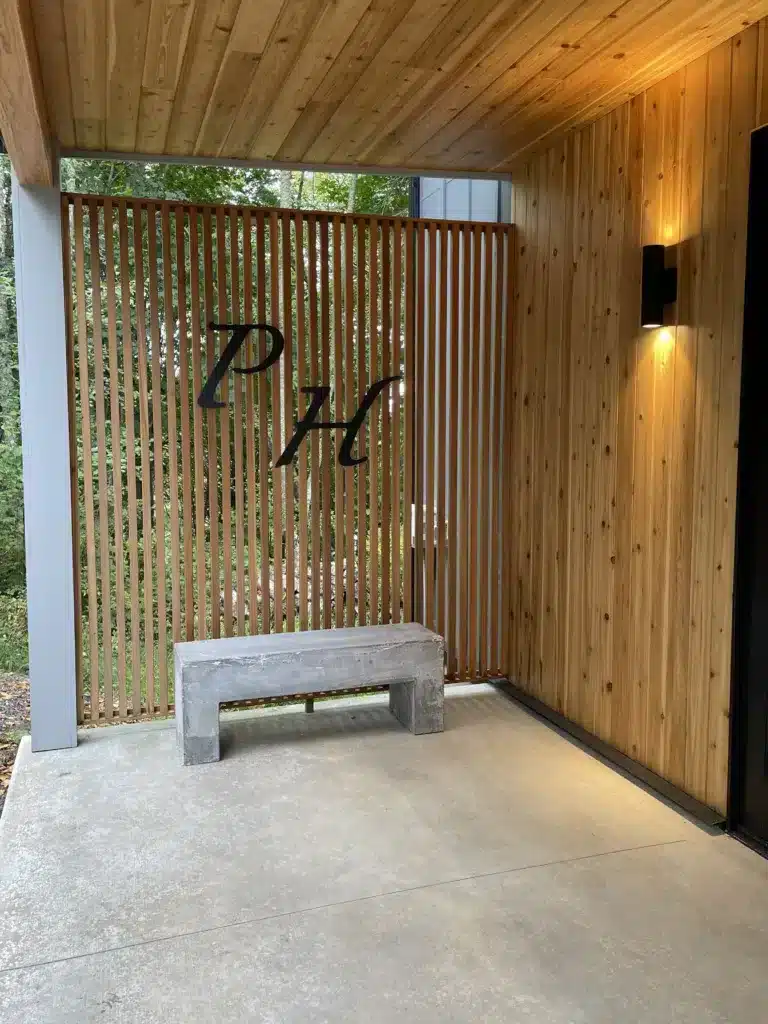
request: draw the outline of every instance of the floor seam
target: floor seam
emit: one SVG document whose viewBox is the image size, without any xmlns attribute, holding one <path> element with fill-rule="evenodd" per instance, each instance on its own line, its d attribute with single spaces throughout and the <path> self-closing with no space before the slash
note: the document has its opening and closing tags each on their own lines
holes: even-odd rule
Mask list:
<svg viewBox="0 0 768 1024">
<path fill-rule="evenodd" d="M 144 939 L 119 945 L 21 965 L 0 968 L 0 976 L 84 959 L 216 932 L 258 923 L 263 923 L 340 907 L 422 891 L 434 888 L 550 867 L 561 866 L 627 853 L 661 848 L 686 843 L 689 839 L 682 838 L 599 852 L 566 858 L 473 874 L 350 898 L 271 914 L 261 915 L 157 937 Z"/>
</svg>

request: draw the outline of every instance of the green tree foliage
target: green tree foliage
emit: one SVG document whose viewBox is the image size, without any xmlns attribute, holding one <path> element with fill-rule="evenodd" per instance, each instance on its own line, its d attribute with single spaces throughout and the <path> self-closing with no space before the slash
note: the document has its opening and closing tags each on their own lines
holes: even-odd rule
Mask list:
<svg viewBox="0 0 768 1024">
<path fill-rule="evenodd" d="M 120 196 L 130 196 L 210 203 L 239 203 L 257 205 L 279 205 L 279 192 L 276 172 L 266 170 L 225 168 L 179 164 L 144 164 L 129 162 L 73 159 L 62 161 L 62 187 L 69 191 Z"/>
<path fill-rule="evenodd" d="M 0 594 L 18 596 L 24 592 L 24 553 L 19 389 L 12 231 L 10 173 L 7 159 L 4 159 L 0 181 Z"/>
<path fill-rule="evenodd" d="M 125 161 L 64 160 L 61 169 L 62 188 L 74 192 L 154 198 L 216 204 L 231 203 L 387 215 L 408 215 L 409 180 L 402 176 L 283 171 L 160 163 L 147 165 Z M 24 667 L 26 644 L 24 537 L 18 360 L 17 352 L 10 165 L 7 157 L 0 157 L 0 669 L 18 670 Z"/>
</svg>

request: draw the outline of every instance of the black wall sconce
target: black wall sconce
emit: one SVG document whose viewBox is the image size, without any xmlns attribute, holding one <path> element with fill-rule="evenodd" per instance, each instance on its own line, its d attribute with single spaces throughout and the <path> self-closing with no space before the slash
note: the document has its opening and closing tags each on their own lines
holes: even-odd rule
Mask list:
<svg viewBox="0 0 768 1024">
<path fill-rule="evenodd" d="M 677 298 L 677 269 L 673 267 L 665 267 L 665 246 L 660 244 L 643 246 L 642 254 L 641 325 L 645 328 L 653 328 L 662 326 L 665 305 L 675 302 Z"/>
</svg>

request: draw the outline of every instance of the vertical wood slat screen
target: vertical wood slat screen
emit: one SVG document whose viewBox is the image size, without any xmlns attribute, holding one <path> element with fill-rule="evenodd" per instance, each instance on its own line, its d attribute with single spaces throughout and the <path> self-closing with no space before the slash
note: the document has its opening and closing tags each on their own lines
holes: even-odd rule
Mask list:
<svg viewBox="0 0 768 1024">
<path fill-rule="evenodd" d="M 501 673 L 504 610 L 499 525 L 505 428 L 503 414 L 510 228 L 351 216 L 69 195 L 64 197 L 66 268 L 70 321 L 74 501 L 77 505 L 78 710 L 81 722 L 166 714 L 173 706 L 172 643 L 179 640 L 417 619 L 447 636 L 449 678 L 472 678 Z M 370 410 L 352 453 L 369 460 L 349 469 L 337 462 L 343 431 L 311 430 L 290 467 L 273 468 L 311 400 L 300 388 L 327 384 L 333 389 L 317 420 L 351 421 L 370 383 L 400 373 L 404 379 L 385 390 Z M 283 357 L 263 373 L 237 373 L 266 357 L 265 332 L 252 332 L 216 391 L 221 409 L 202 409 L 196 400 L 232 334 L 207 328 L 210 323 L 274 323 L 287 338 Z"/>
<path fill-rule="evenodd" d="M 505 676 L 506 597 L 503 497 L 509 426 L 505 415 L 508 324 L 510 298 L 506 285 L 511 271 L 510 227 L 435 221 L 416 225 L 415 405 L 414 480 L 414 617 L 446 638 L 448 679 L 466 680 Z"/>
</svg>

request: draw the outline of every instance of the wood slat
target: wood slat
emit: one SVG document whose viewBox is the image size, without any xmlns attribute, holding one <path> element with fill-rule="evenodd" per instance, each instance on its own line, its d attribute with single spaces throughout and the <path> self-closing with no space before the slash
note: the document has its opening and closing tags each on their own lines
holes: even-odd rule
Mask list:
<svg viewBox="0 0 768 1024">
<path fill-rule="evenodd" d="M 449 364 L 447 368 L 450 391 L 448 406 L 448 439 L 446 477 L 447 504 L 446 509 L 448 529 L 447 607 L 448 675 L 454 677 L 458 672 L 458 661 L 456 648 L 458 597 L 461 588 L 458 576 L 460 534 L 459 530 L 460 490 L 459 451 L 460 424 L 461 420 L 459 403 L 460 387 L 460 255 L 461 236 L 457 224 L 450 227 L 450 313 L 446 307 L 446 318 Z"/>
<path fill-rule="evenodd" d="M 507 505 L 503 503 L 503 484 L 506 474 L 505 451 L 509 442 L 506 426 L 506 418 L 510 393 L 506 383 L 506 365 L 508 358 L 506 343 L 508 336 L 505 306 L 508 299 L 506 284 L 511 279 L 506 264 L 506 247 L 507 233 L 497 230 L 494 234 L 495 287 L 494 296 L 494 344 L 492 429 L 495 439 L 492 486 L 491 551 L 507 552 L 505 525 Z M 490 637 L 491 659 L 491 673 L 496 676 L 506 676 L 506 661 L 502 654 L 502 645 L 507 629 L 503 614 L 504 602 L 508 586 L 505 575 L 506 554 L 493 560 L 491 574 L 491 633 Z"/>
<path fill-rule="evenodd" d="M 320 439 L 318 431 L 312 431 L 310 441 L 310 497 L 311 533 L 311 621 L 313 630 L 321 627 L 321 521 L 320 496 L 321 481 L 320 474 Z M 309 215 L 308 220 L 309 334 L 309 384 L 313 386 L 322 385 L 321 351 L 318 330 L 318 298 L 317 275 L 318 256 L 317 239 L 317 217 Z"/>
<path fill-rule="evenodd" d="M 356 222 L 357 292 L 357 408 L 361 404 L 369 381 L 366 353 L 368 340 L 367 287 L 366 221 L 359 217 Z M 368 538 L 367 519 L 368 495 L 368 462 L 362 462 L 357 469 L 357 572 L 358 576 L 357 597 L 357 624 L 364 625 L 368 623 L 368 572 L 367 543 Z M 357 448 L 359 457 L 366 453 L 367 433 L 364 425 L 358 434 Z"/>
<path fill-rule="evenodd" d="M 223 404 L 218 414 L 218 426 L 221 448 L 221 487 L 220 491 L 221 523 L 221 560 L 223 571 L 223 601 L 218 593 L 214 596 L 217 604 L 223 606 L 223 636 L 231 636 L 233 632 L 232 532 L 231 507 L 231 483 L 230 390 L 228 373 L 222 380 L 219 390 L 219 399 Z M 226 211 L 220 207 L 216 214 L 216 257 L 215 280 L 217 303 L 217 318 L 219 323 L 233 322 L 230 312 L 227 249 L 231 242 L 227 232 Z M 215 332 L 217 355 L 221 356 L 228 339 L 227 332 Z"/>
<path fill-rule="evenodd" d="M 207 613 L 206 529 L 205 510 L 205 488 L 204 423 L 203 412 L 197 400 L 203 386 L 201 316 L 199 227 L 199 215 L 194 209 L 189 216 L 189 229 L 191 324 L 191 350 L 193 394 L 193 452 L 195 531 L 195 564 L 197 601 L 196 636 L 203 640 L 208 636 Z"/>
<path fill-rule="evenodd" d="M 344 422 L 344 381 L 343 348 L 344 344 L 342 299 L 344 280 L 342 272 L 342 229 L 340 216 L 332 219 L 332 275 L 334 394 L 333 408 L 335 421 Z M 345 550 L 344 527 L 344 473 L 337 454 L 333 479 L 334 565 L 335 625 L 343 628 L 345 621 L 344 596 L 344 554 Z M 338 454 L 338 442 L 334 448 Z"/>
<path fill-rule="evenodd" d="M 284 369 L 281 363 L 274 363 L 271 373 L 271 411 L 272 459 L 272 520 L 273 542 L 272 555 L 274 598 L 274 630 L 279 633 L 283 631 L 285 587 L 284 582 L 284 558 L 285 528 L 283 498 L 284 489 L 283 470 L 275 465 L 283 448 L 282 437 L 282 385 Z M 274 210 L 269 217 L 269 239 L 270 323 L 281 323 L 280 306 L 280 260 L 278 215 Z"/>
<path fill-rule="evenodd" d="M 215 409 L 207 409 L 205 415 L 206 442 L 208 458 L 208 519 L 210 563 L 208 599 L 211 612 L 211 636 L 218 639 L 221 635 L 221 577 L 219 547 L 219 507 L 220 497 L 218 483 L 218 416 Z M 220 354 L 218 332 L 211 331 L 207 325 L 216 321 L 213 299 L 213 236 L 211 211 L 205 208 L 202 212 L 203 250 L 204 315 L 203 325 L 207 369 L 206 380 L 210 377 Z"/>
<path fill-rule="evenodd" d="M 479 675 L 486 676 L 489 669 L 490 626 L 489 594 L 491 574 L 490 547 L 492 540 L 490 528 L 492 521 L 491 484 L 493 462 L 491 433 L 492 429 L 491 413 L 493 409 L 491 397 L 493 356 L 494 350 L 492 328 L 492 306 L 494 294 L 492 268 L 492 230 L 487 226 L 482 234 L 483 252 L 483 303 L 481 328 L 483 357 L 481 366 L 482 378 L 482 390 L 480 435 L 483 454 L 480 460 L 485 469 L 480 483 L 479 500 L 476 512 L 480 529 L 480 597 L 479 620 L 480 635 L 479 654 Z"/>
<path fill-rule="evenodd" d="M 479 438 L 481 418 L 480 372 L 481 362 L 480 337 L 481 306 L 482 228 L 474 227 L 471 234 L 472 266 L 472 306 L 471 359 L 470 428 L 473 438 Z M 468 655 L 469 669 L 474 677 L 479 672 L 479 615 L 480 592 L 477 509 L 473 502 L 468 508 L 469 601 L 469 618 Z M 470 493 L 481 495 L 484 472 L 481 459 L 472 459 L 469 481 Z"/>
<path fill-rule="evenodd" d="M 402 556 L 407 556 L 408 550 L 403 541 L 402 511 L 404 504 L 401 500 L 401 444 L 404 432 L 401 426 L 403 403 L 401 399 L 401 384 L 405 382 L 403 332 L 401 319 L 403 311 L 402 293 L 403 265 L 402 247 L 403 239 L 403 224 L 397 219 L 392 228 L 392 373 L 402 374 L 402 381 L 395 385 L 392 402 L 391 550 L 392 562 L 391 592 L 392 598 L 392 622 L 401 622 L 403 593 L 402 586 Z"/>
<path fill-rule="evenodd" d="M 151 497 L 152 490 L 150 456 L 149 377 L 147 361 L 147 333 L 144 262 L 143 251 L 144 228 L 142 208 L 134 203 L 132 207 L 133 227 L 136 319 L 138 357 L 138 387 L 140 442 L 140 472 L 142 519 L 141 542 L 143 553 L 143 574 L 140 584 L 144 607 L 144 643 L 143 647 L 146 688 L 145 706 L 149 714 L 154 714 L 156 710 L 156 683 L 154 650 L 156 631 L 156 625 L 153 606 L 152 522 Z"/>
<path fill-rule="evenodd" d="M 258 377 L 259 440 L 258 497 L 260 511 L 259 524 L 259 537 L 261 568 L 261 633 L 268 634 L 271 630 L 271 623 L 273 603 L 270 581 L 271 575 L 269 526 L 269 505 L 271 489 L 270 456 L 268 437 L 268 379 L 266 372 Z M 258 323 L 268 323 L 266 279 L 266 219 L 263 211 L 256 214 L 256 242 Z"/>
<path fill-rule="evenodd" d="M 459 557 L 458 618 L 459 627 L 457 640 L 458 672 L 461 677 L 471 676 L 472 671 L 468 653 L 471 603 L 470 578 L 471 567 L 469 546 L 470 542 L 471 446 L 471 356 L 470 331 L 472 319 L 471 304 L 471 282 L 472 238 L 471 229 L 465 226 L 461 233 L 461 297 L 462 307 L 460 370 L 461 382 L 461 410 L 459 418 L 461 425 L 460 464 L 458 492 L 460 496 Z"/>
<path fill-rule="evenodd" d="M 321 523 L 322 567 L 322 593 L 323 628 L 332 627 L 332 600 L 333 583 L 331 567 L 331 464 L 333 457 L 333 446 L 330 431 L 323 430 L 321 440 L 322 477 L 320 494 L 322 517 Z M 320 340 L 321 351 L 320 362 L 320 381 L 330 387 L 330 349 L 331 345 L 330 330 L 329 249 L 329 225 L 327 217 L 320 220 Z M 325 416 L 329 416 L 332 405 L 329 400 L 322 410 Z"/>
<path fill-rule="evenodd" d="M 414 461 L 413 457 L 414 435 L 414 404 L 416 384 L 415 373 L 414 332 L 414 296 L 415 272 L 414 227 L 412 222 L 406 222 L 405 233 L 405 305 L 404 350 L 405 380 L 404 405 L 405 434 L 404 457 L 403 560 L 403 622 L 413 621 L 414 614 L 413 597 L 414 575 L 414 537 L 413 533 L 414 511 Z"/>
<path fill-rule="evenodd" d="M 167 619 L 166 611 L 167 601 L 165 523 L 164 444 L 162 378 L 158 288 L 157 211 L 152 205 L 147 212 L 147 249 L 148 271 L 147 278 L 149 301 L 151 360 L 152 448 L 152 461 L 154 490 L 152 494 L 151 509 L 154 525 L 153 560 L 155 565 L 157 644 L 157 676 L 156 698 L 160 715 L 168 711 Z M 146 547 L 147 538 L 145 534 L 144 542 Z"/>
<path fill-rule="evenodd" d="M 351 218 L 346 218 L 344 228 L 344 243 L 345 349 L 345 418 L 348 423 L 355 414 L 354 360 L 355 289 L 354 284 L 354 225 Z M 346 579 L 346 605 L 345 624 L 348 628 L 354 625 L 357 594 L 356 582 L 355 541 L 356 528 L 355 515 L 355 484 L 352 471 L 348 468 L 345 472 L 345 489 L 344 530 L 346 542 L 345 557 Z"/>
<path fill-rule="evenodd" d="M 393 396 L 397 389 L 394 385 L 386 391 L 382 398 L 381 427 L 381 592 L 382 623 L 389 623 L 393 620 L 392 597 L 392 469 L 391 458 L 392 408 Z M 393 370 L 391 304 L 392 300 L 391 259 L 391 237 L 390 226 L 382 221 L 381 228 L 381 377 L 393 376 L 397 371 Z"/>
<path fill-rule="evenodd" d="M 426 291 L 423 295 L 420 325 L 423 332 L 422 381 L 420 389 L 420 397 L 422 405 L 423 454 L 424 492 L 423 510 L 424 520 L 424 595 L 423 624 L 431 629 L 435 629 L 435 571 L 436 537 L 435 525 L 436 511 L 435 502 L 436 410 L 437 396 L 435 387 L 437 383 L 434 372 L 437 361 L 437 324 L 437 225 L 432 221 L 426 235 L 424 253 L 426 281 Z"/>
<path fill-rule="evenodd" d="M 79 426 L 84 454 L 82 499 L 85 519 L 86 551 L 85 577 L 87 598 L 89 691 L 88 709 L 90 720 L 99 720 L 99 684 L 100 674 L 97 593 L 97 583 L 92 446 L 90 398 L 90 363 L 87 338 L 88 324 L 86 305 L 84 225 L 83 201 L 79 197 L 74 204 L 74 252 L 77 328 L 78 385 L 80 413 Z"/>
<path fill-rule="evenodd" d="M 386 392 L 369 411 L 368 457 L 370 470 L 369 501 L 370 614 L 370 623 L 375 626 L 379 621 L 379 504 L 381 489 L 379 474 L 380 406 L 387 397 Z M 370 363 L 368 380 L 371 385 L 380 378 L 379 355 L 379 333 L 378 305 L 379 225 L 376 217 L 369 220 L 369 260 L 368 269 L 369 291 L 369 353 Z"/>
<path fill-rule="evenodd" d="M 308 494 L 308 468 L 307 443 L 299 450 L 299 622 L 301 630 L 309 628 L 309 538 L 307 516 Z M 307 364 L 307 345 L 305 303 L 306 273 L 305 268 L 305 235 L 303 218 L 296 218 L 297 255 L 296 284 L 297 308 L 297 358 L 299 391 L 298 398 L 298 417 L 303 417 L 307 407 L 307 398 L 301 391 L 308 381 Z"/>
<path fill-rule="evenodd" d="M 170 210 L 164 209 L 159 212 L 161 228 L 162 258 L 162 279 L 164 303 L 164 320 L 165 400 L 167 415 L 168 482 L 171 555 L 171 611 L 172 637 L 174 643 L 182 639 L 181 622 L 181 601 L 182 565 L 186 574 L 186 563 L 182 563 L 179 507 L 180 497 L 178 475 L 179 454 L 177 416 L 176 355 L 176 321 L 174 317 L 173 288 L 171 253 Z"/>
<path fill-rule="evenodd" d="M 511 408 L 515 393 L 514 371 L 516 366 L 515 358 L 514 331 L 516 296 L 513 290 L 513 283 L 517 269 L 514 243 L 516 239 L 517 228 L 514 233 L 508 233 L 505 238 L 504 281 L 506 287 L 502 307 L 504 311 L 505 344 L 503 353 L 504 377 L 504 431 L 505 449 L 502 453 L 500 460 L 505 476 L 500 496 L 504 504 L 504 510 L 509 509 L 514 491 L 512 477 L 514 450 L 514 420 Z M 513 663 L 511 633 L 513 574 L 513 564 L 509 552 L 513 550 L 512 519 L 508 512 L 503 518 L 503 528 L 504 548 L 508 553 L 502 562 L 500 577 L 502 592 L 500 652 L 502 660 L 500 670 L 506 674 Z M 564 661 L 567 665 L 567 656 L 564 650 Z"/>
<path fill-rule="evenodd" d="M 436 514 L 437 526 L 435 542 L 436 556 L 436 630 L 443 636 L 447 635 L 446 607 L 448 598 L 446 592 L 446 566 L 447 560 L 446 537 L 446 473 L 448 377 L 447 370 L 448 346 L 447 315 L 448 274 L 449 270 L 448 253 L 448 232 L 447 225 L 442 224 L 439 231 L 438 272 L 438 319 L 436 337 L 436 357 L 438 365 L 438 379 L 435 391 L 438 405 L 436 428 L 437 439 L 435 452 L 436 498 Z"/>
<path fill-rule="evenodd" d="M 282 328 L 286 343 L 283 358 L 283 404 L 286 444 L 292 435 L 294 426 L 293 359 L 294 337 L 292 303 L 292 269 L 293 265 L 290 217 L 283 215 L 281 219 L 282 303 Z M 286 629 L 292 632 L 295 628 L 296 595 L 294 540 L 294 468 L 293 463 L 285 469 L 285 573 Z"/>
<path fill-rule="evenodd" d="M 136 486 L 137 482 L 135 436 L 135 364 L 130 326 L 131 320 L 131 299 L 130 246 L 128 208 L 124 201 L 118 204 L 119 262 L 121 305 L 121 321 L 126 440 L 126 509 L 128 520 L 128 554 L 130 598 L 131 668 L 131 714 L 135 718 L 142 714 L 141 671 L 141 617 L 139 587 L 138 512 Z"/>
<path fill-rule="evenodd" d="M 91 262 L 92 338 L 93 343 L 94 395 L 97 462 L 99 585 L 99 602 L 101 610 L 101 631 L 102 677 L 104 686 L 104 713 L 107 718 L 113 717 L 114 711 L 113 693 L 113 642 L 111 621 L 111 561 L 106 443 L 105 400 L 105 365 L 103 353 L 103 330 L 100 261 L 100 236 L 99 213 L 97 206 L 89 205 L 89 245 Z"/>
<path fill-rule="evenodd" d="M 118 713 L 120 718 L 127 717 L 126 667 L 126 619 L 125 590 L 120 581 L 125 577 L 123 510 L 123 486 L 121 461 L 112 458 L 112 490 L 115 576 L 115 627 L 117 638 L 117 659 Z M 121 428 L 118 348 L 117 335 L 117 312 L 113 209 L 111 204 L 105 204 L 103 229 L 106 295 L 107 299 L 107 324 L 109 371 L 110 435 L 111 447 L 115 448 L 115 440 L 120 438 Z"/>
<path fill-rule="evenodd" d="M 62 248 L 66 326 L 67 395 L 69 419 L 69 444 L 73 561 L 76 701 L 77 724 L 83 724 L 84 718 L 83 683 L 82 603 L 80 528 L 80 500 L 78 472 L 77 375 L 75 345 L 75 326 L 74 321 L 75 299 L 73 276 L 73 251 L 69 202 L 63 197 L 61 205 Z"/>
<path fill-rule="evenodd" d="M 254 634 L 259 631 L 259 581 L 257 560 L 258 554 L 258 508 L 256 482 L 255 420 L 256 390 L 254 375 L 249 373 L 245 377 L 244 401 L 245 405 L 246 475 L 248 578 L 248 609 L 249 615 L 248 632 Z M 246 209 L 243 214 L 243 315 L 245 323 L 254 323 L 254 282 L 252 245 L 253 227 L 251 212 Z M 258 338 L 254 340 L 249 352 L 257 352 Z"/>
<path fill-rule="evenodd" d="M 425 584 L 425 505 L 427 448 L 425 444 L 426 364 L 427 324 L 426 320 L 427 282 L 426 250 L 427 226 L 419 225 L 415 234 L 415 278 L 416 282 L 414 340 L 414 387 L 413 410 L 414 421 L 413 454 L 413 506 L 412 515 L 413 547 L 413 608 L 414 620 L 426 624 L 427 617 Z"/>
<path fill-rule="evenodd" d="M 182 489 L 182 519 L 184 562 L 183 639 L 190 640 L 194 639 L 195 621 L 195 595 L 192 458 L 192 440 L 190 432 L 198 392 L 193 390 L 190 407 L 190 365 L 189 312 L 187 308 L 187 285 L 186 262 L 189 251 L 185 239 L 185 212 L 177 206 L 174 219 L 175 239 L 175 255 L 179 341 L 180 427 Z"/>
<path fill-rule="evenodd" d="M 237 601 L 235 613 L 237 635 L 244 635 L 246 631 L 246 582 L 245 561 L 246 539 L 245 474 L 243 458 L 243 374 L 236 371 L 244 369 L 244 353 L 242 347 L 234 359 L 233 398 L 233 435 L 234 455 L 233 459 L 235 502 L 235 519 L 234 523 L 235 541 L 236 588 Z M 236 210 L 229 210 L 229 235 L 231 315 L 231 323 L 248 323 L 241 310 L 240 279 L 240 265 L 243 259 L 240 238 L 240 221 Z"/>
</svg>

